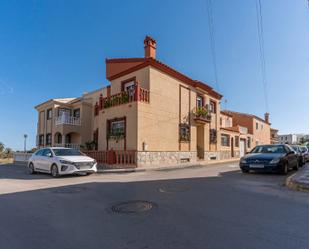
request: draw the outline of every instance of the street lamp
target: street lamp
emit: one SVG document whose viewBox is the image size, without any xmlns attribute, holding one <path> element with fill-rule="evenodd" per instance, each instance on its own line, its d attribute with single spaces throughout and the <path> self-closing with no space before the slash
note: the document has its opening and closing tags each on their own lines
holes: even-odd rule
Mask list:
<svg viewBox="0 0 309 249">
<path fill-rule="evenodd" d="M 24 134 L 24 151 L 26 154 L 27 149 L 26 151 L 26 142 L 28 135 L 26 134 Z"/>
</svg>

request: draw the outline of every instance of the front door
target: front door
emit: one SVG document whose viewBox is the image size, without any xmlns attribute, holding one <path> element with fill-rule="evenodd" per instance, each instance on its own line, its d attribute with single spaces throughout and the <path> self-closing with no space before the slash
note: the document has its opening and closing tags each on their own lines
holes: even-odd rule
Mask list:
<svg viewBox="0 0 309 249">
<path fill-rule="evenodd" d="M 204 159 L 204 126 L 197 126 L 197 155 L 198 159 Z"/>
<path fill-rule="evenodd" d="M 234 139 L 232 136 L 231 141 L 231 157 L 234 157 Z"/>
<path fill-rule="evenodd" d="M 240 142 L 240 157 L 243 157 L 245 154 L 245 140 L 241 139 Z"/>
</svg>

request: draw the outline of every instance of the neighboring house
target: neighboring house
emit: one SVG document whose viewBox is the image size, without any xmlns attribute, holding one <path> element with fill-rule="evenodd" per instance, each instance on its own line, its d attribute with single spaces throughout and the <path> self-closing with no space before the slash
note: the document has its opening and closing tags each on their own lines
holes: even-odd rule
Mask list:
<svg viewBox="0 0 309 249">
<path fill-rule="evenodd" d="M 279 142 L 278 130 L 276 129 L 271 128 L 270 131 L 271 136 L 270 138 L 271 144 L 278 144 Z"/>
<path fill-rule="evenodd" d="M 266 144 L 270 144 L 270 136 L 271 138 L 270 130 L 269 113 L 266 113 L 264 119 L 261 118 L 251 114 L 237 112 L 231 111 L 225 111 L 223 112 L 229 114 L 232 118 L 233 122 L 233 126 L 236 126 L 243 127 L 247 128 L 247 133 L 251 135 L 251 139 L 250 147 L 253 147 L 252 148 L 257 145 Z"/>
<path fill-rule="evenodd" d="M 244 156 L 246 152 L 250 151 L 253 147 L 252 143 L 253 139 L 253 135 L 248 133 L 248 128 L 243 126 L 237 125 L 233 122 L 233 115 L 226 111 L 221 111 L 220 119 L 221 139 L 221 144 L 222 150 L 230 151 L 231 157 L 240 157 Z"/>
<path fill-rule="evenodd" d="M 222 96 L 212 88 L 203 82 L 192 79 L 161 62 L 156 59 L 156 41 L 147 35 L 144 41 L 145 56 L 141 58 L 106 59 L 106 78 L 111 82 L 108 86 L 75 99 L 53 99 L 35 107 L 39 111 L 38 134 L 38 146 L 58 145 L 73 147 L 83 146 L 92 140 L 97 152 L 92 154 L 101 162 L 111 164 L 119 162 L 124 163 L 133 163 L 138 166 L 143 165 L 188 162 L 194 162 L 198 160 L 212 160 L 228 158 L 234 155 L 226 149 L 222 139 L 220 125 L 220 101 Z"/>
<path fill-rule="evenodd" d="M 296 134 L 287 134 L 283 135 L 278 135 L 278 139 L 280 144 L 294 144 L 298 143 L 298 138 Z"/>
<path fill-rule="evenodd" d="M 81 145 L 84 145 L 88 142 L 93 140 L 92 134 L 94 98 L 98 98 L 102 90 L 100 89 L 90 94 L 86 93 L 81 98 L 74 98 L 52 99 L 40 104 L 35 107 L 38 112 L 37 139 L 37 147 L 54 146 L 63 146 L 75 148 L 80 148 Z"/>
</svg>

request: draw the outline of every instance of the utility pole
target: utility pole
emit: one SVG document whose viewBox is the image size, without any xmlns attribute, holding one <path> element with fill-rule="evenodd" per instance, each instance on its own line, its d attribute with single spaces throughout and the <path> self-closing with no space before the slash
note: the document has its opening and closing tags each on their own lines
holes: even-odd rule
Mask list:
<svg viewBox="0 0 309 249">
<path fill-rule="evenodd" d="M 26 142 L 28 135 L 26 134 L 24 134 L 24 151 L 26 154 L 27 149 L 26 151 Z"/>
</svg>

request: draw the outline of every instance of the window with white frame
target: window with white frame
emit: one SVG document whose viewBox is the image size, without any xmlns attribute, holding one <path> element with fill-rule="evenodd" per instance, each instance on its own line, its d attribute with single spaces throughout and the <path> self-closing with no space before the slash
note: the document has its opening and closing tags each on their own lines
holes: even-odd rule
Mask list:
<svg viewBox="0 0 309 249">
<path fill-rule="evenodd" d="M 196 106 L 199 108 L 203 107 L 203 97 L 198 95 L 196 99 Z"/>
</svg>

